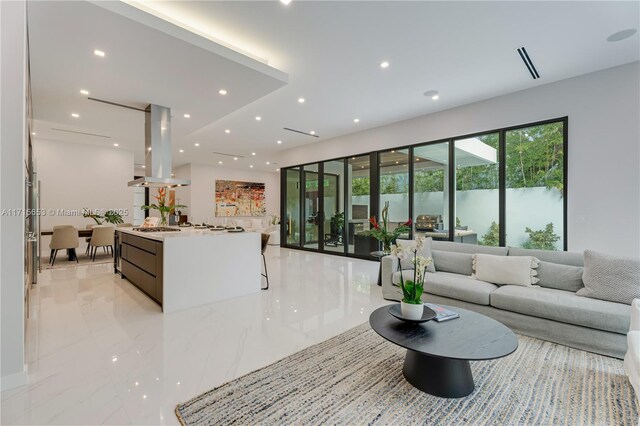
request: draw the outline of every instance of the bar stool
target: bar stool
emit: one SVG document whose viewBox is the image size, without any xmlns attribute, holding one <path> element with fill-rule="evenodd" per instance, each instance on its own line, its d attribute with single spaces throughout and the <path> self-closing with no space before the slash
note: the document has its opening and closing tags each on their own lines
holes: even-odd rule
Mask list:
<svg viewBox="0 0 640 426">
<path fill-rule="evenodd" d="M 261 255 L 263 259 L 264 269 L 264 274 L 261 273 L 262 276 L 266 278 L 266 280 L 267 286 L 261 289 L 264 290 L 268 290 L 269 288 L 269 281 L 267 267 L 266 263 L 265 252 L 268 246 L 268 242 L 271 235 L 262 233 L 261 236 Z"/>
</svg>

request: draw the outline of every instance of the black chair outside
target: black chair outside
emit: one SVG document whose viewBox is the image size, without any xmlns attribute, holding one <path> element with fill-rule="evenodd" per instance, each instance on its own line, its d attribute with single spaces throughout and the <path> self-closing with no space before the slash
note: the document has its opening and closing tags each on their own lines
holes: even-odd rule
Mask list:
<svg viewBox="0 0 640 426">
<path fill-rule="evenodd" d="M 262 233 L 261 236 L 261 255 L 263 259 L 264 269 L 265 272 L 260 274 L 267 279 L 266 280 L 267 286 L 261 289 L 264 290 L 268 290 L 269 288 L 269 281 L 267 267 L 266 263 L 265 252 L 268 246 L 268 242 L 271 235 Z"/>
</svg>

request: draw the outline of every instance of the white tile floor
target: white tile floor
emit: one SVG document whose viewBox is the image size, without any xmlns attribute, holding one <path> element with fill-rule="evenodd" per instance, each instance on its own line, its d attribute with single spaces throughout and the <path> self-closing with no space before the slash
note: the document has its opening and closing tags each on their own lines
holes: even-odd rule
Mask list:
<svg viewBox="0 0 640 426">
<path fill-rule="evenodd" d="M 386 304 L 377 285 L 378 263 L 272 247 L 267 252 L 271 289 L 256 294 L 166 315 L 161 314 L 159 307 L 125 280 L 114 274 L 111 264 L 83 266 L 43 271 L 32 294 L 27 346 L 28 385 L 1 393 L 1 424 L 178 424 L 174 411 L 175 405 L 205 391 L 340 333 L 366 321 L 371 311 Z"/>
</svg>

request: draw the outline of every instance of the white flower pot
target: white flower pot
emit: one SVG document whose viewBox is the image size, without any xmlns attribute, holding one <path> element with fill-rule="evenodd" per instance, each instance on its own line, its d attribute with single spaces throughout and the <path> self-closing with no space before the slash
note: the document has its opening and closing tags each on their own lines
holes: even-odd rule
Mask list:
<svg viewBox="0 0 640 426">
<path fill-rule="evenodd" d="M 418 320 L 422 318 L 424 310 L 424 304 L 409 304 L 401 301 L 401 312 L 403 317 L 407 319 Z"/>
</svg>

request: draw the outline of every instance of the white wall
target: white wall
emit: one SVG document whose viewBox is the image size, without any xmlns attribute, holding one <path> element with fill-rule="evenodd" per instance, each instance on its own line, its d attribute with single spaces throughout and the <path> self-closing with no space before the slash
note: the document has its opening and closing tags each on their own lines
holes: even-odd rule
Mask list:
<svg viewBox="0 0 640 426">
<path fill-rule="evenodd" d="M 279 215 L 280 186 L 279 173 L 273 172 L 266 172 L 236 169 L 197 164 L 189 164 L 173 170 L 177 178 L 191 179 L 191 185 L 177 190 L 176 195 L 177 202 L 189 206 L 182 211 L 188 213 L 190 221 L 213 221 L 215 217 L 215 180 L 233 180 L 249 182 L 265 182 L 266 218 L 273 214 Z"/>
<path fill-rule="evenodd" d="M 24 145 L 26 138 L 26 108 L 25 104 L 26 90 L 26 11 L 25 2 L 0 2 L 0 36 L 1 42 L 0 77 L 1 142 L 0 151 L 0 209 L 20 209 L 25 207 L 24 198 L 25 160 Z M 0 345 L 1 357 L 0 366 L 2 390 L 26 384 L 26 376 L 24 360 L 24 216 L 19 213 L 15 215 L 5 214 L 0 215 L 0 278 L 1 330 Z"/>
<path fill-rule="evenodd" d="M 398 146 L 428 141 L 565 116 L 569 116 L 568 143 L 568 181 L 566 185 L 568 193 L 568 247 L 570 251 L 580 251 L 589 248 L 624 256 L 640 257 L 640 133 L 640 73 L 639 62 L 625 65 L 597 72 L 384 126 L 284 151 L 279 160 L 281 164 L 292 165 L 357 154 Z"/>
<path fill-rule="evenodd" d="M 123 215 L 124 222 L 133 222 L 133 211 L 134 189 L 127 186 L 128 181 L 133 180 L 134 166 L 133 152 L 111 147 L 101 147 L 84 144 L 36 139 L 33 144 L 39 180 L 41 184 L 40 191 L 40 207 L 48 213 L 41 217 L 41 230 L 49 230 L 59 224 L 71 224 L 79 228 L 85 228 L 87 224 L 95 223 L 92 219 L 82 217 L 81 213 L 84 207 L 94 210 L 122 209 L 128 211 L 129 215 Z M 74 216 L 60 213 L 52 214 L 50 210 L 59 210 L 79 211 L 80 215 Z M 48 253 L 49 237 L 42 237 L 42 253 Z"/>
</svg>

